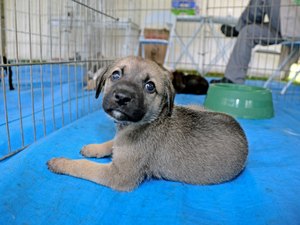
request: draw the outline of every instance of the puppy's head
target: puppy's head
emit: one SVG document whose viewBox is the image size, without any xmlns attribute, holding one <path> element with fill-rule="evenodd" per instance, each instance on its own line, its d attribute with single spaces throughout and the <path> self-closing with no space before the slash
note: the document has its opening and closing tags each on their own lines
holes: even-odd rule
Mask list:
<svg viewBox="0 0 300 225">
<path fill-rule="evenodd" d="M 103 108 L 116 122 L 123 123 L 137 122 L 142 123 L 148 123 L 163 115 L 171 115 L 173 106 L 175 93 L 171 81 L 169 73 L 154 62 L 149 60 L 131 56 L 116 61 L 105 69 L 97 78 L 96 87 L 96 98 L 98 97 L 101 91 L 103 91 Z"/>
</svg>

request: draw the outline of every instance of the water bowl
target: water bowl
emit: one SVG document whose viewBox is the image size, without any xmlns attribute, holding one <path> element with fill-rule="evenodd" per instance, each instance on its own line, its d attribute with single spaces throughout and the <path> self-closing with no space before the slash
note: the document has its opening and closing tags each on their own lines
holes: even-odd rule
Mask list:
<svg viewBox="0 0 300 225">
<path fill-rule="evenodd" d="M 235 117 L 241 118 L 252 119 L 266 119 L 274 117 L 274 110 L 273 105 L 272 94 L 270 90 L 265 88 L 259 87 L 250 86 L 233 84 L 228 84 L 220 83 L 218 84 L 211 84 L 208 91 L 204 104 L 205 107 L 213 111 L 222 112 L 229 114 Z"/>
</svg>

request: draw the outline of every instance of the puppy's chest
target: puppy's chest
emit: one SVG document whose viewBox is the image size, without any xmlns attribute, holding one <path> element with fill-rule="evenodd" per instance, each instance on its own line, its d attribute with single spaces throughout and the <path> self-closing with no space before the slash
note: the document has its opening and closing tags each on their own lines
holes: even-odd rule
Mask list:
<svg viewBox="0 0 300 225">
<path fill-rule="evenodd" d="M 127 132 L 122 132 L 118 133 L 115 139 L 114 144 L 114 151 L 113 149 L 114 154 L 126 154 L 131 154 L 142 155 L 145 157 L 152 157 L 155 153 L 161 146 L 161 143 L 164 142 L 161 137 L 157 132 L 157 131 L 150 132 L 147 130 L 140 129 L 138 130 L 131 130 Z"/>
</svg>

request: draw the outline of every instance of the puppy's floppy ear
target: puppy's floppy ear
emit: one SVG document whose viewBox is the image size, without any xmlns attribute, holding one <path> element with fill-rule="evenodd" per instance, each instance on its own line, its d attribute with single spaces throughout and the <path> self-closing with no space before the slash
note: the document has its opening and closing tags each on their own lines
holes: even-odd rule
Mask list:
<svg viewBox="0 0 300 225">
<path fill-rule="evenodd" d="M 105 83 L 105 81 L 107 77 L 107 72 L 109 68 L 109 66 L 104 66 L 106 67 L 103 67 L 96 72 L 96 92 L 95 96 L 96 100 L 98 98 L 103 87 Z"/>
<path fill-rule="evenodd" d="M 173 108 L 174 104 L 175 93 L 175 89 L 174 88 L 171 80 L 171 76 L 168 71 L 164 71 L 166 77 L 165 86 L 165 90 L 167 98 L 167 105 L 168 115 L 171 115 L 172 113 Z"/>
</svg>

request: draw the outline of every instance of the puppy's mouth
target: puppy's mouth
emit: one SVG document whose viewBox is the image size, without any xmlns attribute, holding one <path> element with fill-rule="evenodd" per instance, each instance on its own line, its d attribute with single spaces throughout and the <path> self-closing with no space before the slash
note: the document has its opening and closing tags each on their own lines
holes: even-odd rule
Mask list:
<svg viewBox="0 0 300 225">
<path fill-rule="evenodd" d="M 129 115 L 128 115 L 124 112 L 118 109 L 107 109 L 105 110 L 115 121 L 116 122 L 127 122 L 131 120 Z"/>
<path fill-rule="evenodd" d="M 133 122 L 138 122 L 142 119 L 144 115 L 143 111 L 138 109 L 134 110 L 130 110 L 130 112 L 126 112 L 126 111 L 117 107 L 118 108 L 104 108 L 105 112 L 109 115 L 114 119 L 116 123 Z"/>
</svg>

